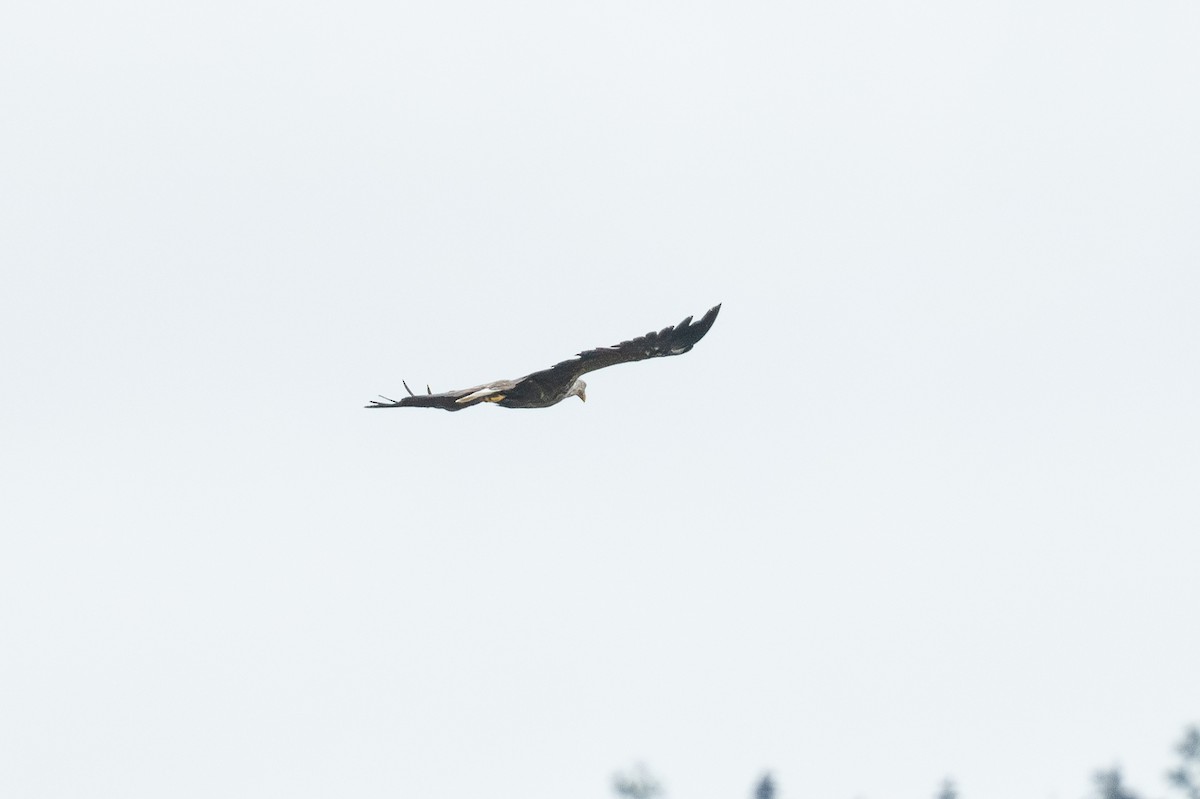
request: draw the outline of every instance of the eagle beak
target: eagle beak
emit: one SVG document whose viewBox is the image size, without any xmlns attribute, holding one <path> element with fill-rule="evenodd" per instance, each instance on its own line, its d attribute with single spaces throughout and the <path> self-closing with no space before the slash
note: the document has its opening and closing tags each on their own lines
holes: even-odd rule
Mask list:
<svg viewBox="0 0 1200 799">
<path fill-rule="evenodd" d="M 577 395 L 581 401 L 586 402 L 586 394 L 584 391 L 580 391 Z"/>
</svg>

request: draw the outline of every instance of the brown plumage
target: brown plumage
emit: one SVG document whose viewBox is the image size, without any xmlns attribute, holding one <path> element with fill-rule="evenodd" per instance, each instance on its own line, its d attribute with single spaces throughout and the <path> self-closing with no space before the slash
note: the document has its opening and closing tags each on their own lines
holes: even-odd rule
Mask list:
<svg viewBox="0 0 1200 799">
<path fill-rule="evenodd" d="M 373 401 L 367 408 L 430 407 L 456 411 L 481 403 L 491 403 L 510 408 L 541 408 L 556 404 L 572 395 L 586 401 L 586 383 L 580 379 L 583 374 L 618 364 L 658 357 L 667 357 L 686 353 L 706 334 L 715 321 L 721 306 L 716 305 L 694 324 L 690 316 L 677 325 L 611 346 L 581 352 L 577 357 L 559 363 L 552 367 L 512 380 L 500 380 L 461 390 L 439 393 L 413 394 L 404 383 L 410 395 L 396 402 L 385 397 L 386 402 Z"/>
</svg>

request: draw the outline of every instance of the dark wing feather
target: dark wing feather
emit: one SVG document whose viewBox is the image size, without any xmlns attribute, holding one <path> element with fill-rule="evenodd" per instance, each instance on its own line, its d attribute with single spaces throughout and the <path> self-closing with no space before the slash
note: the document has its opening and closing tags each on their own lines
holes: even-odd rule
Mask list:
<svg viewBox="0 0 1200 799">
<path fill-rule="evenodd" d="M 397 401 L 391 400 L 384 402 L 373 401 L 365 408 L 424 407 L 439 408 L 448 411 L 458 411 L 487 400 L 485 396 L 477 397 L 465 402 L 457 402 L 461 398 L 474 393 L 490 384 L 486 384 L 471 388 L 439 393 L 412 394 Z"/>
<path fill-rule="evenodd" d="M 527 380 L 535 381 L 544 386 L 560 386 L 563 391 L 569 389 L 576 379 L 589 372 L 615 365 L 652 358 L 678 355 L 688 352 L 711 328 L 721 308 L 720 303 L 705 313 L 701 319 L 693 324 L 691 315 L 680 323 L 610 347 L 604 347 L 579 353 L 577 357 L 559 363 L 548 369 L 533 373 L 522 379 L 518 384 Z"/>
<path fill-rule="evenodd" d="M 432 407 L 450 411 L 456 411 L 465 408 L 467 404 L 457 404 L 456 399 L 464 394 L 457 392 L 447 392 L 447 393 L 416 395 L 405 397 L 397 401 L 382 402 L 372 401 L 366 408 L 420 407 Z"/>
</svg>

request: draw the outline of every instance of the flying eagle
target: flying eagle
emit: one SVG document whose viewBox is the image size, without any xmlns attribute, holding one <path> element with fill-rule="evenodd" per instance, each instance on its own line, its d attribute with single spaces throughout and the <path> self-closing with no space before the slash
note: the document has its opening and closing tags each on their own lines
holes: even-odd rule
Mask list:
<svg viewBox="0 0 1200 799">
<path fill-rule="evenodd" d="M 574 358 L 514 380 L 501 380 L 465 389 L 434 394 L 427 388 L 427 395 L 414 394 L 402 380 L 409 396 L 396 401 L 383 396 L 384 402 L 373 401 L 367 408 L 432 407 L 454 412 L 481 403 L 491 403 L 510 408 L 544 408 L 576 395 L 586 402 L 586 384 L 580 377 L 586 373 L 614 365 L 652 358 L 678 355 L 688 352 L 711 329 L 720 309 L 719 303 L 694 324 L 690 315 L 680 323 L 613 346 L 584 351 Z"/>
</svg>

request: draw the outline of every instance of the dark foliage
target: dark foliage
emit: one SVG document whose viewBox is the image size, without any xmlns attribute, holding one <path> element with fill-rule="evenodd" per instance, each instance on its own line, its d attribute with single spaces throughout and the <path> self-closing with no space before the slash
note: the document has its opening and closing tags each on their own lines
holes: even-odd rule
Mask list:
<svg viewBox="0 0 1200 799">
<path fill-rule="evenodd" d="M 639 763 L 631 770 L 615 774 L 613 780 L 614 791 L 620 796 L 630 799 L 655 799 L 663 794 L 663 786 L 644 765 Z"/>
<path fill-rule="evenodd" d="M 1176 748 L 1182 759 L 1180 766 L 1167 774 L 1168 778 L 1171 784 L 1184 792 L 1189 799 L 1200 799 L 1200 727 L 1191 727 L 1187 731 L 1183 740 Z"/>
<path fill-rule="evenodd" d="M 1097 788 L 1096 799 L 1138 799 L 1137 795 L 1130 790 L 1124 785 L 1122 775 L 1119 769 L 1115 768 L 1097 772 L 1094 777 Z"/>
<path fill-rule="evenodd" d="M 943 782 L 936 795 L 936 799 L 958 799 L 958 792 L 954 783 L 951 779 L 947 778 Z"/>
</svg>

